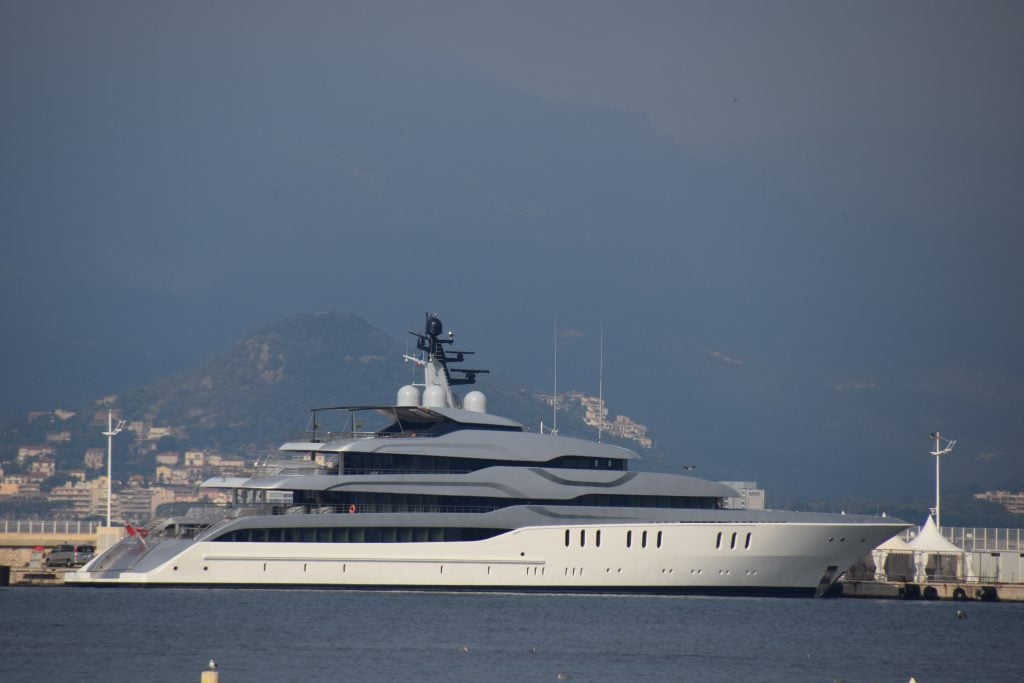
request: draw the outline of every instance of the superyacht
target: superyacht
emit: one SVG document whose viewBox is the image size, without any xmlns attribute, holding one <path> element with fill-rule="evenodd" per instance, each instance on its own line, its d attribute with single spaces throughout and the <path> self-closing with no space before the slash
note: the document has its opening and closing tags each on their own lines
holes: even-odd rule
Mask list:
<svg viewBox="0 0 1024 683">
<path fill-rule="evenodd" d="M 622 447 L 564 436 L 531 432 L 514 420 L 488 413 L 486 396 L 473 390 L 460 399 L 454 387 L 473 384 L 481 370 L 455 368 L 472 352 L 453 350 L 454 337 L 435 315 L 427 315 L 424 332 L 415 334 L 419 355 L 404 357 L 423 368 L 424 383 L 400 387 L 395 405 L 336 406 L 313 409 L 309 431 L 258 462 L 251 477 L 217 477 L 203 482 L 204 488 L 229 490 L 233 504 L 218 508 L 198 507 L 155 521 L 146 529 L 136 530 L 65 579 L 71 585 L 233 586 L 504 590 L 821 595 L 852 564 L 909 525 L 895 518 L 778 511 L 724 509 L 724 500 L 738 494 L 726 485 L 686 475 L 632 472 L 628 465 L 640 456 Z M 328 432 L 318 423 L 332 415 L 342 428 Z"/>
</svg>

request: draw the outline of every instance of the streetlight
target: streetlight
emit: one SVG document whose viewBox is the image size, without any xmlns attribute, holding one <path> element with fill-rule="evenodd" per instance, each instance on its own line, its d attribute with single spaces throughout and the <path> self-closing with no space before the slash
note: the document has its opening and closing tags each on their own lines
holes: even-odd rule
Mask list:
<svg viewBox="0 0 1024 683">
<path fill-rule="evenodd" d="M 112 450 L 112 438 L 123 430 L 125 423 L 125 419 L 120 419 L 116 427 L 113 425 L 112 410 L 108 410 L 108 430 L 102 433 L 108 437 L 108 446 L 107 463 L 108 467 L 107 488 L 107 507 L 106 526 L 111 528 L 111 511 L 112 489 L 112 462 L 111 458 Z"/>
<path fill-rule="evenodd" d="M 956 443 L 956 440 L 943 439 L 938 431 L 929 435 L 935 440 L 935 450 L 931 451 L 931 455 L 936 456 L 936 492 L 935 521 L 936 527 L 941 529 L 940 518 L 940 457 L 952 451 Z M 941 447 L 943 442 L 945 442 L 945 448 Z"/>
</svg>

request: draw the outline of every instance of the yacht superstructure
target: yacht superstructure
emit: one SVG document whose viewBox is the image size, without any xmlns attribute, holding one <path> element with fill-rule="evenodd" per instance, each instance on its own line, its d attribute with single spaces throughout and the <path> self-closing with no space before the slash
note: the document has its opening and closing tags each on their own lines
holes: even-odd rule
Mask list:
<svg viewBox="0 0 1024 683">
<path fill-rule="evenodd" d="M 473 384 L 480 370 L 454 368 L 472 352 L 450 350 L 455 336 L 443 334 L 440 318 L 428 314 L 424 332 L 415 334 L 420 355 L 405 357 L 424 368 L 424 384 L 401 387 L 394 406 L 342 406 L 314 409 L 310 430 L 258 464 L 251 477 L 213 478 L 202 486 L 230 490 L 235 503 L 227 508 L 199 508 L 162 520 L 114 545 L 65 581 L 77 585 L 216 585 L 393 588 L 769 593 L 820 595 L 854 562 L 909 525 L 894 518 L 847 515 L 723 509 L 723 499 L 737 494 L 725 485 L 686 475 L 631 472 L 627 465 L 640 456 L 625 448 L 568 437 L 529 432 L 518 422 L 486 412 L 486 397 L 471 390 L 460 403 L 453 387 Z M 336 433 L 319 428 L 323 412 L 342 412 L 346 428 Z"/>
</svg>

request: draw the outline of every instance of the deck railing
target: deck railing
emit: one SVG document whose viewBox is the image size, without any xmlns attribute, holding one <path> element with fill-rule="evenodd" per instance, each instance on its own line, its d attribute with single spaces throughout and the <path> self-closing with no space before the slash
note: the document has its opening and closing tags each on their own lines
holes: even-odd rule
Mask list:
<svg viewBox="0 0 1024 683">
<path fill-rule="evenodd" d="M 294 442 L 313 443 L 325 443 L 336 440 L 349 439 L 392 438 L 429 438 L 437 435 L 433 433 L 411 430 L 399 432 L 351 431 L 318 431 L 306 431 L 292 434 L 288 441 Z"/>
</svg>

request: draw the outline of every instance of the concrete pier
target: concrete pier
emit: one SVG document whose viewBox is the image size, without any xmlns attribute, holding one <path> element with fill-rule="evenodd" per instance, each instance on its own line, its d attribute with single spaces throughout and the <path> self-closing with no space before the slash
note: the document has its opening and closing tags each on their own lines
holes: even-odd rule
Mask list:
<svg viewBox="0 0 1024 683">
<path fill-rule="evenodd" d="M 1017 602 L 1024 601 L 1024 584 L 991 583 L 937 582 L 921 584 L 909 582 L 886 582 L 850 580 L 843 580 L 834 585 L 836 597 L 915 600 L 996 601 Z"/>
</svg>

